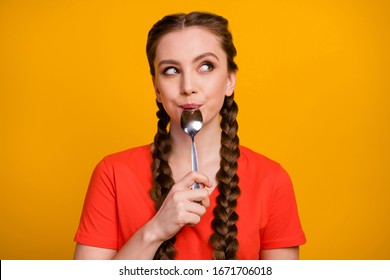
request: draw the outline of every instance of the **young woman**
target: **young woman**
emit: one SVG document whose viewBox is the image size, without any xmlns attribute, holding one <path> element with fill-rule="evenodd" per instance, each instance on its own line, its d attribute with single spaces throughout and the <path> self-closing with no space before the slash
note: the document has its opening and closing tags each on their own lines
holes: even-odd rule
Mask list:
<svg viewBox="0 0 390 280">
<path fill-rule="evenodd" d="M 92 176 L 79 227 L 75 239 L 77 243 L 74 259 L 298 259 L 299 245 L 305 244 L 305 237 L 300 224 L 292 185 L 288 175 L 279 164 L 240 145 L 237 135 L 238 126 L 236 119 L 238 108 L 234 100 L 237 66 L 233 60 L 236 54 L 227 20 L 214 14 L 194 12 L 187 14 L 176 14 L 167 16 L 155 24 L 149 32 L 146 50 L 158 105 L 158 127 L 153 144 L 135 148 L 105 157 L 97 166 Z M 191 138 L 181 130 L 180 121 L 183 110 L 201 110 L 203 118 L 203 127 L 195 138 L 198 155 L 200 172 L 191 172 Z M 203 186 L 199 189 L 190 188 L 196 182 Z"/>
</svg>

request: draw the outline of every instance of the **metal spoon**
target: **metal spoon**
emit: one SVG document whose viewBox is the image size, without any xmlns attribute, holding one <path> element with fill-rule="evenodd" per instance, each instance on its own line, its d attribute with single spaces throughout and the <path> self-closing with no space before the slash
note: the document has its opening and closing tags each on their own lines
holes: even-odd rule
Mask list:
<svg viewBox="0 0 390 280">
<path fill-rule="evenodd" d="M 196 110 L 184 110 L 181 116 L 181 127 L 184 132 L 191 137 L 192 145 L 191 153 L 192 161 L 192 170 L 194 171 L 198 171 L 198 165 L 197 154 L 194 139 L 195 135 L 199 132 L 203 125 L 203 118 L 200 110 L 198 109 Z M 200 187 L 199 183 L 194 183 L 194 184 L 191 189 L 199 189 Z"/>
</svg>

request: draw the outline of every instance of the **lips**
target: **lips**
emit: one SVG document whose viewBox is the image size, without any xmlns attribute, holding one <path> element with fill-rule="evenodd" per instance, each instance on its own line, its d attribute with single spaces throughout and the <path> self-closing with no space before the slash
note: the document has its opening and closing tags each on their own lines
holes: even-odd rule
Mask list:
<svg viewBox="0 0 390 280">
<path fill-rule="evenodd" d="M 201 104 L 184 104 L 180 106 L 182 109 L 187 110 L 194 110 L 198 109 L 203 105 Z"/>
</svg>

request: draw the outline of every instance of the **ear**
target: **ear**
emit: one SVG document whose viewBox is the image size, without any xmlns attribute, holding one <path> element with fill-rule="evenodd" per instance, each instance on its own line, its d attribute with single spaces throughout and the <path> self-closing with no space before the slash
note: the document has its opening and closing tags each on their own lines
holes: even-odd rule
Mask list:
<svg viewBox="0 0 390 280">
<path fill-rule="evenodd" d="M 228 74 L 228 75 L 226 91 L 225 95 L 227 96 L 231 96 L 233 93 L 235 88 L 236 82 L 236 73 L 237 72 L 233 71 Z"/>
<path fill-rule="evenodd" d="M 156 96 L 157 101 L 161 103 L 161 96 L 157 85 L 156 78 L 154 77 L 152 77 L 152 80 L 154 89 Z"/>
</svg>

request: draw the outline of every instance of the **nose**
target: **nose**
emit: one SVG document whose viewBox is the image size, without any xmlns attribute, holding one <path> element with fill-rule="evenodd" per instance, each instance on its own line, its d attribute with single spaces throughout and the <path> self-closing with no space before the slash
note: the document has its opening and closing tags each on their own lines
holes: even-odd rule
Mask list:
<svg viewBox="0 0 390 280">
<path fill-rule="evenodd" d="M 189 74 L 182 74 L 181 85 L 181 94 L 185 95 L 189 95 L 197 93 L 197 90 L 195 85 L 196 83 L 194 77 L 193 77 Z"/>
</svg>

